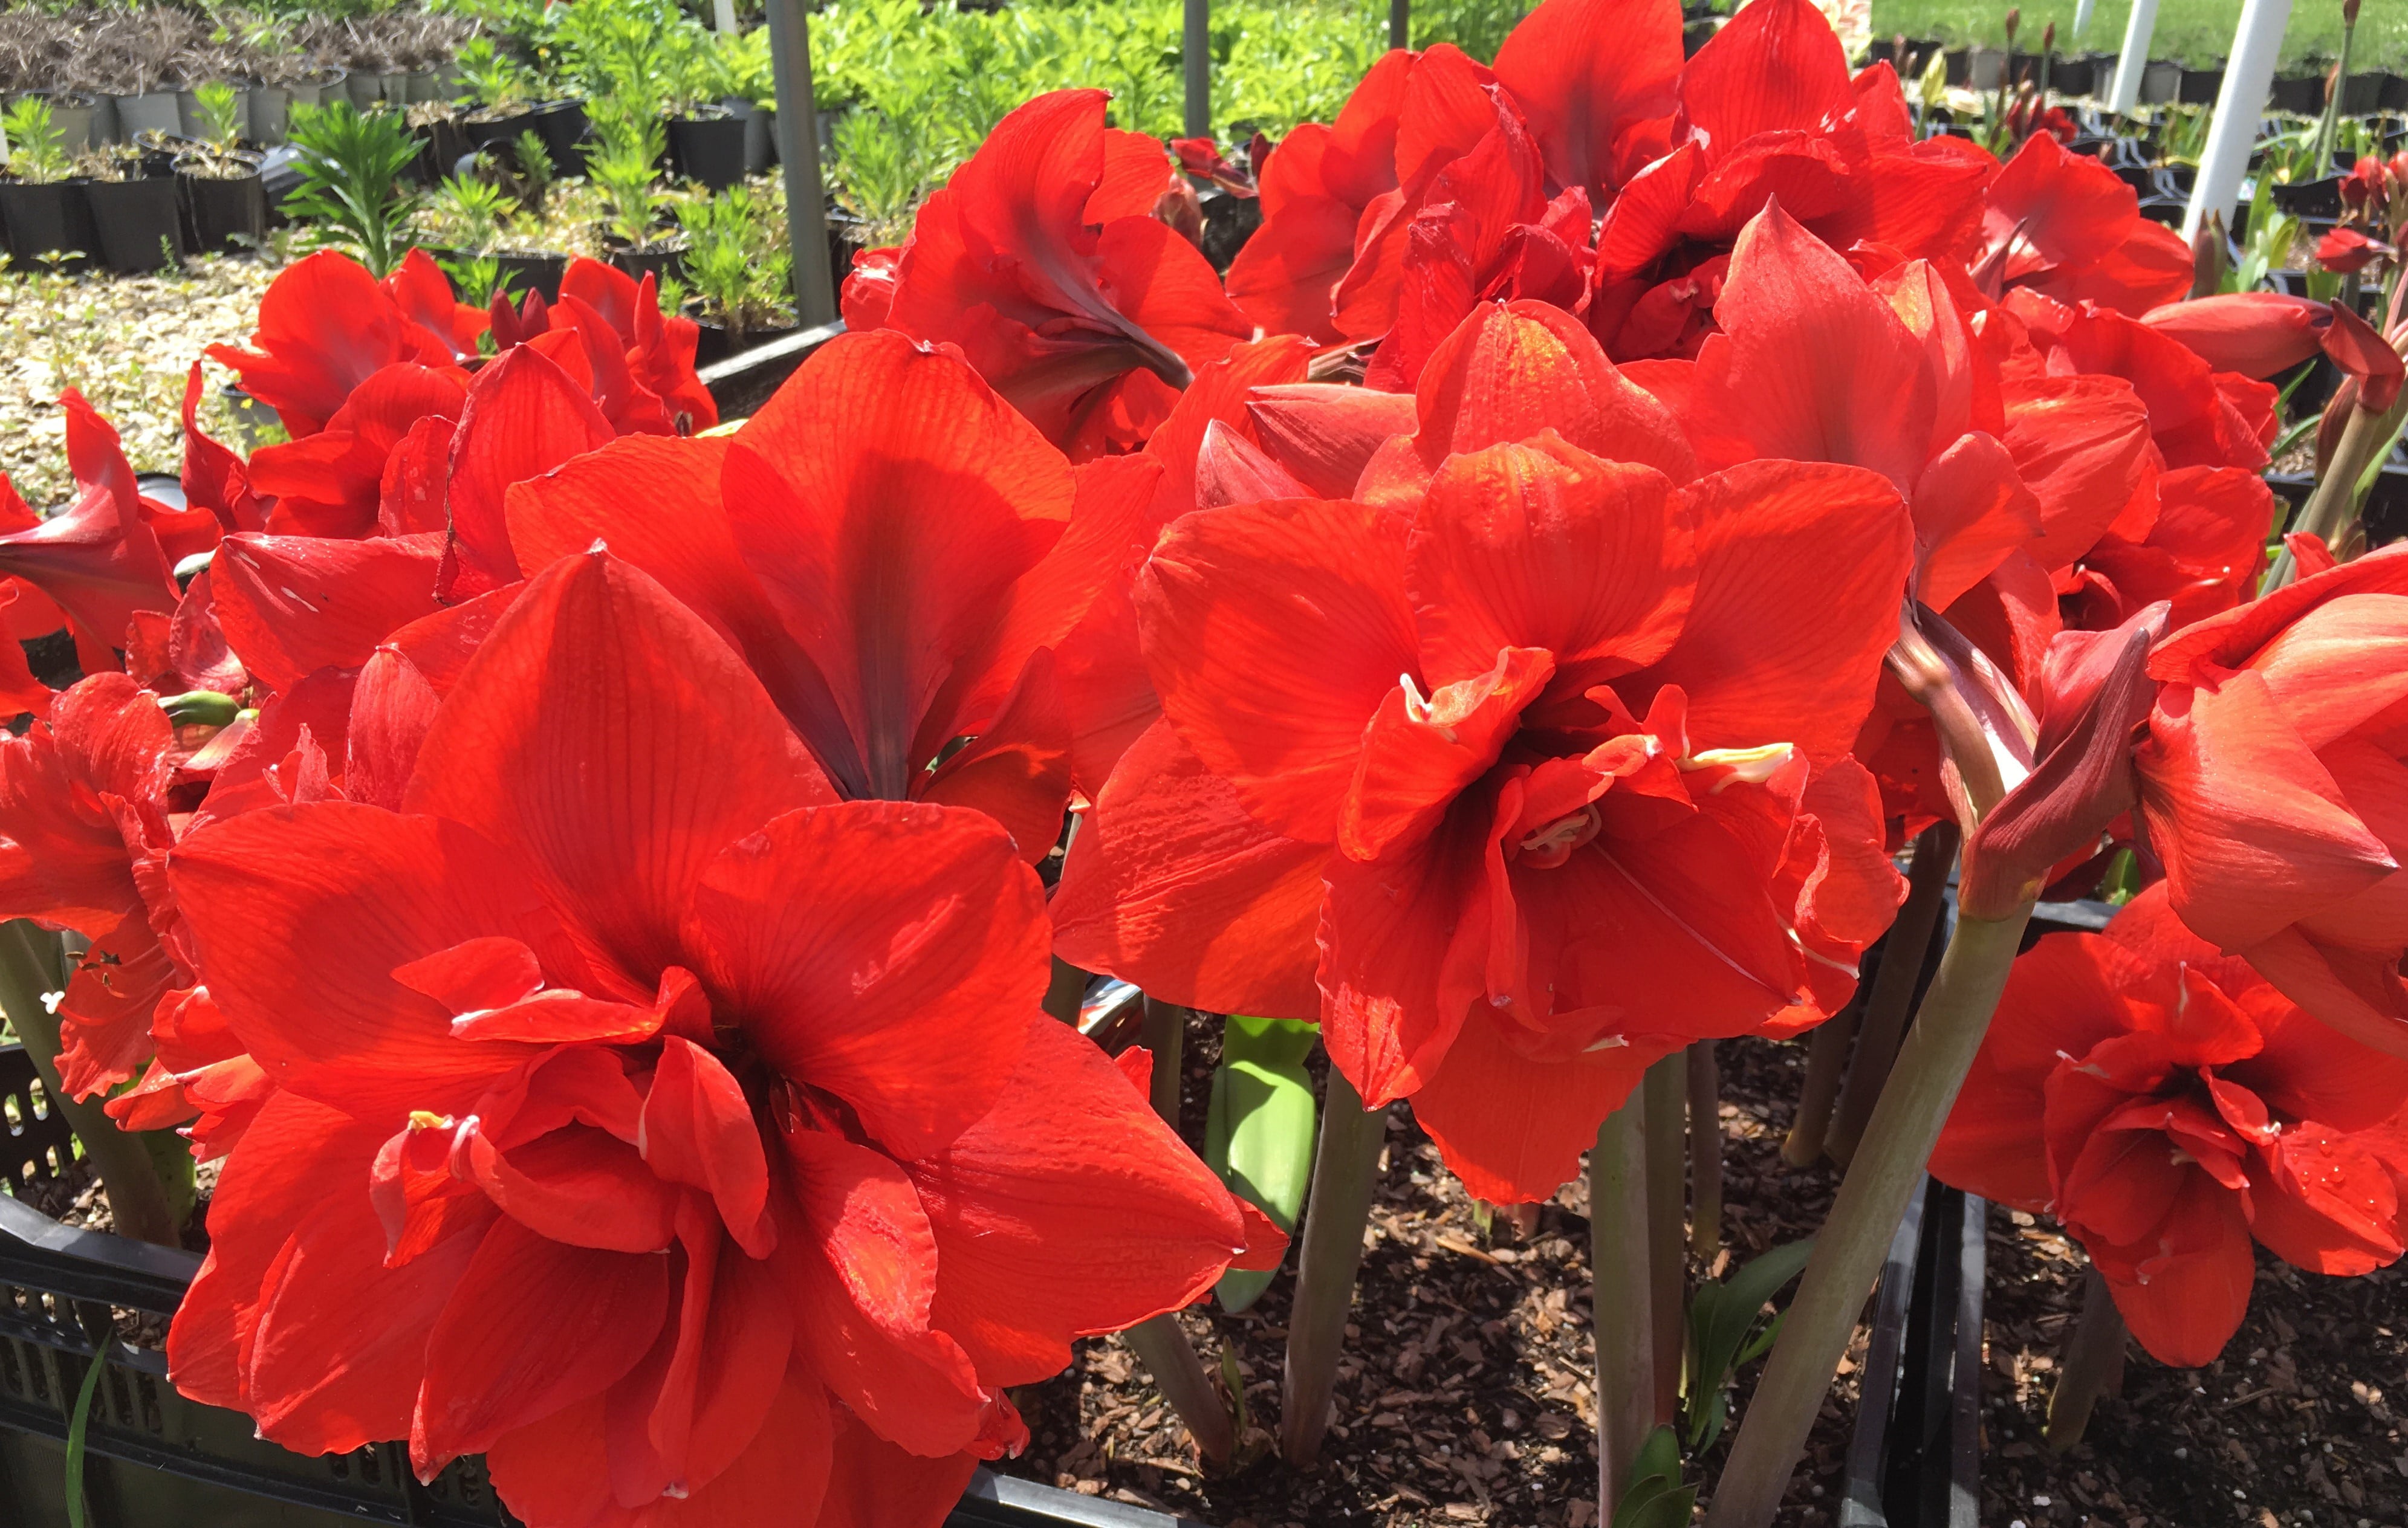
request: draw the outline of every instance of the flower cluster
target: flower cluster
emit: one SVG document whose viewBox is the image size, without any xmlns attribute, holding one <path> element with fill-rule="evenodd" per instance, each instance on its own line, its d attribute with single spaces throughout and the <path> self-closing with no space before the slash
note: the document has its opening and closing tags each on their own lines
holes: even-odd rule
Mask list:
<svg viewBox="0 0 2408 1528">
<path fill-rule="evenodd" d="M 250 347 L 214 351 L 291 436 L 244 457 L 198 431 L 193 368 L 180 505 L 144 491 L 103 420 L 64 398 L 77 501 L 46 518 L 0 493 L 0 690 L 29 723 L 0 746 L 0 910 L 89 940 L 59 1007 L 65 1085 L 224 1160 L 205 1266 L 169 1339 L 174 1383 L 307 1451 L 406 1438 L 421 1473 L 483 1451 L 506 1502 L 536 1528 L 939 1521 L 973 1466 L 1026 1440 L 1007 1391 L 1061 1369 L 1072 1340 L 1174 1311 L 1283 1243 L 1147 1106 L 1145 1053 L 1107 1054 L 1039 1007 L 1062 966 L 1119 977 L 1174 1005 L 1319 1023 L 1334 1068 L 1372 1107 L 1405 1098 L 1471 1192 L 1502 1204 L 1552 1195 L 1650 1064 L 1700 1038 L 1798 1035 L 1842 1008 L 1908 891 L 1891 855 L 1936 822 L 1964 827 L 1963 919 L 2018 921 L 2045 888 L 2092 889 L 2112 856 L 2151 883 L 2104 936 L 2046 941 L 2022 961 L 1934 1169 L 2067 1221 L 2153 1352 L 2202 1363 L 2240 1320 L 2253 1238 L 2304 1265 L 2358 1272 L 2398 1257 L 2408 1084 L 2408 549 L 2344 561 L 2308 536 L 2267 579 L 2279 377 L 2321 354 L 2350 374 L 2340 409 L 2390 406 L 2401 356 L 2354 307 L 2259 293 L 2190 300 L 2191 255 L 2114 174 L 2042 128 L 2002 163 L 1964 138 L 1921 137 L 1887 64 L 1856 71 L 1813 0 L 1756 0 L 1685 60 L 1672 0 L 1544 0 L 1485 66 L 1449 46 L 1382 58 L 1333 123 L 1233 149 L 1117 131 L 1094 90 L 1028 102 L 844 286 L 847 323 L 752 418 L 724 426 L 652 283 L 580 261 L 552 299 L 469 305 L 419 255 L 383 281 L 327 252 L 279 277 Z M 1261 224 L 1221 271 L 1199 193 L 1249 203 Z"/>
</svg>

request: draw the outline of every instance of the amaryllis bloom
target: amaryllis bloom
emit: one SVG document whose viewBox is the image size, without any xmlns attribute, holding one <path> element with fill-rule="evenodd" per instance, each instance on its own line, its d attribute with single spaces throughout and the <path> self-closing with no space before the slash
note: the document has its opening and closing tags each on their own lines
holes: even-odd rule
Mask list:
<svg viewBox="0 0 2408 1528">
<path fill-rule="evenodd" d="M 2174 231 L 2141 215 L 2135 192 L 2096 158 L 2070 152 L 2050 134 L 2029 137 L 1988 186 L 1972 265 L 1993 295 L 2020 287 L 2067 304 L 2091 302 L 2135 318 L 2187 293 L 2194 277 L 2190 248 Z"/>
<path fill-rule="evenodd" d="M 2047 373 L 2123 378 L 2148 408 L 2151 434 L 2167 466 L 2235 466 L 2262 470 L 2277 429 L 2275 386 L 2232 371 L 2220 371 L 2176 336 L 2093 301 L 2069 307 L 2028 290 L 2010 293 L 2002 307 L 2024 323 Z"/>
<path fill-rule="evenodd" d="M 208 355 L 236 371 L 246 393 L 275 409 L 289 434 L 296 439 L 322 429 L 355 389 L 380 370 L 400 362 L 444 368 L 476 350 L 472 333 L 483 324 L 459 313 L 441 273 L 421 251 L 392 278 L 381 284 L 358 261 L 337 251 L 322 250 L 281 271 L 263 297 L 251 348 L 210 346 Z M 443 304 L 433 303 L 429 274 L 442 287 Z"/>
<path fill-rule="evenodd" d="M 1011 111 L 948 183 L 923 205 L 897 263 L 882 313 L 849 300 L 848 321 L 874 320 L 924 341 L 956 344 L 982 377 L 1055 444 L 1080 459 L 1141 444 L 1197 366 L 1221 357 L 1253 327 L 1223 293 L 1218 278 L 1197 248 L 1151 215 L 1154 191 L 1140 208 L 1111 193 L 1127 190 L 1110 174 L 1116 139 L 1105 126 L 1107 93 L 1089 90 L 1051 92 Z M 1159 143 L 1151 144 L 1159 182 L 1169 177 Z"/>
<path fill-rule="evenodd" d="M 2392 548 L 2310 576 L 2172 635 L 2151 654 L 2150 671 L 2163 685 L 2137 755 L 2146 842 L 2166 867 L 2172 907 L 2203 939 L 2247 961 L 2294 1002 L 2358 1043 L 2408 1056 L 2408 989 L 2400 968 L 2408 942 L 2408 827 L 2400 817 L 2408 793 L 2408 735 L 2401 720 L 2408 683 L 2408 548 Z"/>
<path fill-rule="evenodd" d="M 2389 245 L 2357 229 L 2344 226 L 2329 230 L 2322 236 L 2315 249 L 2316 264 L 2324 270 L 2344 275 L 2357 274 L 2381 259 L 2395 255 L 2397 251 Z"/>
<path fill-rule="evenodd" d="M 151 1010 L 176 982 L 174 964 L 150 920 L 145 883 L 156 886 L 170 835 L 166 820 L 175 731 L 155 696 L 124 674 L 102 674 L 61 693 L 23 735 L 0 741 L 0 917 L 32 919 L 49 928 L 73 930 L 92 940 L 91 953 L 78 967 L 60 1004 L 62 1079 L 73 1097 L 101 1092 L 136 1076 L 150 1050 L 148 1035 Z"/>
<path fill-rule="evenodd" d="M 1681 481 L 1645 462 L 1686 459 L 1669 417 L 1616 375 L 1578 321 L 1527 306 L 1476 312 L 1423 374 L 1419 439 L 1400 439 L 1381 504 L 1298 497 L 1201 510 L 1171 526 L 1145 569 L 1137 595 L 1145 653 L 1166 720 L 1132 748 L 1075 838 L 1056 905 L 1059 952 L 1162 992 L 1220 997 L 1240 1010 L 1321 1020 L 1333 1059 L 1370 1103 L 1407 1095 L 1471 1192 L 1503 1201 L 1552 1193 L 1646 1062 L 1692 1037 L 1814 1020 L 1847 994 L 1855 955 L 1897 905 L 1870 777 L 1844 757 L 1893 633 L 1911 553 L 1911 526 L 1894 488 L 1862 468 L 1780 462 Z"/>
<path fill-rule="evenodd" d="M 1952 255 L 1973 230 L 1994 160 L 1968 142 L 1945 137 L 1916 141 L 1896 79 L 1885 64 L 1852 80 L 1841 42 L 1813 0 L 1758 0 L 1733 17 L 1685 65 L 1679 79 L 1670 152 L 1624 185 L 1599 229 L 1586 318 L 1615 360 L 1692 355 L 1707 331 L 1731 247 L 1742 227 L 1773 199 L 1814 235 L 1842 251 L 1860 243 L 1885 248 L 1894 259 Z"/>
<path fill-rule="evenodd" d="M 2231 608 L 2255 594 L 2274 512 L 2272 494 L 2262 475 L 2239 467 L 2192 467 L 2172 469 L 2157 478 L 2157 512 L 2145 534 L 2132 538 L 2112 525 L 2072 566 L 2056 572 L 2060 618 L 2069 629 L 2105 631 L 2120 625 L 2147 606 L 2163 600 L 2170 604 L 2169 628 L 2174 631 Z"/>
<path fill-rule="evenodd" d="M 1005 824 L 1034 862 L 1059 838 L 1069 785 L 1070 728 L 1053 653 L 1127 562 L 1156 481 L 1152 461 L 1118 458 L 1073 465 L 956 355 L 888 330 L 842 336 L 821 350 L 732 437 L 687 442 L 631 436 L 565 464 L 508 464 L 469 505 L 456 466 L 451 489 L 455 546 L 488 588 L 599 540 L 660 580 L 735 644 L 839 793 L 848 799 L 915 800 L 976 807 Z M 519 421 L 508 440 L 556 430 L 562 446 L 575 445 L 577 403 L 553 369 L 547 392 L 502 416 Z M 550 365 L 524 347 L 486 369 L 478 389 L 505 368 Z"/>
<path fill-rule="evenodd" d="M 1548 166 L 1548 193 L 1582 189 L 1591 206 L 1603 208 L 1625 183 L 1668 149 L 1678 77 L 1684 64 L 1682 13 L 1673 0 L 1545 0 L 1514 27 L 1498 50 L 1495 76 L 1519 107 Z"/>
<path fill-rule="evenodd" d="M 68 454 L 79 495 L 72 507 L 40 520 L 9 490 L 5 496 L 8 525 L 0 535 L 0 574 L 32 587 L 65 615 L 81 659 L 94 671 L 115 666 L 108 653 L 122 643 L 135 612 L 172 610 L 178 597 L 169 556 L 153 526 L 111 428 L 72 388 L 59 400 L 66 417 Z"/>
<path fill-rule="evenodd" d="M 1059 1370 L 1074 1335 L 1120 1327 L 1198 1297 L 1246 1246 L 1254 1221 L 1153 1114 L 1125 1074 L 1038 1007 L 1048 975 L 1042 888 L 1005 835 L 978 814 L 914 804 L 842 804 L 735 651 L 652 579 L 596 550 L 540 570 L 441 703 L 396 811 L 330 798 L 258 811 L 193 833 L 169 863 L 226 1021 L 278 1086 L 227 1162 L 211 1211 L 212 1250 L 169 1335 L 171 1378 L 188 1395 L 250 1411 L 265 1435 L 305 1453 L 406 1438 L 422 1477 L 481 1449 L 504 1502 L 531 1526 L 938 1523 L 974 1465 L 1025 1439 L 1004 1389 Z"/>
<path fill-rule="evenodd" d="M 2139 895 L 2100 934 L 2052 934 L 2019 958 L 1929 1167 L 1942 1180 L 2028 1211 L 2053 1213 L 2089 1254 L 2134 1335 L 2161 1363 L 2193 1367 L 2213 1362 L 2243 1320 L 2255 1274 L 2254 1241 L 2294 1264 L 2326 1274 L 2360 1275 L 2401 1256 L 2401 1188 L 2408 1170 L 2408 1063 L 2332 1035 L 2239 960 L 2224 956 L 2181 925 L 2161 884 Z"/>
<path fill-rule="evenodd" d="M 2358 378 L 2368 408 L 2387 409 L 2408 370 L 2400 355 L 2365 321 L 2344 304 L 2258 292 L 2217 295 L 2170 304 L 2148 312 L 2142 321 L 2150 328 L 2178 339 L 2218 372 L 2233 372 L 2251 378 L 2270 378 L 2322 351 L 2349 375 Z"/>
</svg>

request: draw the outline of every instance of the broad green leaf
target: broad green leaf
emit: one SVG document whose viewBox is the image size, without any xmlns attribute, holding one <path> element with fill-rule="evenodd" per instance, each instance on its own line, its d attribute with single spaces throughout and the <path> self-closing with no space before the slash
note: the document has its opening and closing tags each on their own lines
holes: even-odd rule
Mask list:
<svg viewBox="0 0 2408 1528">
<path fill-rule="evenodd" d="M 1615 1509 L 1611 1528 L 1688 1528 L 1694 1507 L 1698 1487 L 1682 1485 L 1679 1441 L 1670 1426 L 1658 1426 L 1649 1435 L 1633 1464 L 1633 1477 Z"/>
<path fill-rule="evenodd" d="M 1727 1415 L 1726 1388 L 1735 1369 L 1770 1348 L 1770 1331 L 1756 1335 L 1761 1307 L 1802 1271 L 1813 1250 L 1812 1238 L 1777 1247 L 1733 1272 L 1725 1281 L 1700 1286 L 1691 1300 L 1688 1327 L 1688 1385 L 1684 1407 L 1685 1435 L 1693 1450 L 1710 1448 L 1721 1431 Z"/>
<path fill-rule="evenodd" d="M 1304 1064 L 1318 1037 L 1317 1026 L 1298 1021 L 1233 1015 L 1226 1021 L 1222 1065 L 1215 1071 L 1208 1112 L 1204 1158 L 1232 1191 L 1258 1207 L 1283 1231 L 1293 1232 L 1302 1209 L 1315 1146 L 1315 1098 Z M 1234 1312 L 1247 1308 L 1270 1283 L 1271 1271 L 1230 1270 L 1220 1282 L 1217 1292 L 1225 1307 Z"/>
</svg>

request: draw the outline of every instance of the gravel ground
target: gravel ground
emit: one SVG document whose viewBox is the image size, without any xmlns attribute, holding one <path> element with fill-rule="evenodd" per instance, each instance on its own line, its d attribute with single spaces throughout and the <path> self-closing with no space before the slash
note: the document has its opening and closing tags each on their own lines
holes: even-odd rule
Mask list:
<svg viewBox="0 0 2408 1528">
<path fill-rule="evenodd" d="M 0 272 L 0 469 L 36 509 L 64 503 L 73 490 L 64 453 L 64 417 L 54 402 L 64 387 L 77 387 L 119 430 L 136 471 L 175 473 L 181 454 L 179 410 L 188 367 L 211 342 L 245 340 L 251 331 L 259 299 L 282 263 L 274 248 L 261 254 L 190 258 L 179 272 L 137 278 L 64 277 L 21 265 Z M 211 363 L 204 427 L 224 438 L 233 426 L 215 388 L 231 375 Z"/>
</svg>

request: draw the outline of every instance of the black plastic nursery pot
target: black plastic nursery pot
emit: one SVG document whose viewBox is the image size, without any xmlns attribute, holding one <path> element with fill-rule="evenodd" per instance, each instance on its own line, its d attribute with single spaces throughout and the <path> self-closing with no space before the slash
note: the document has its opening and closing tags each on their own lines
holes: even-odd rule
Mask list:
<svg viewBox="0 0 2408 1528">
<path fill-rule="evenodd" d="M 2272 82 L 2269 103 L 2275 110 L 2303 116 L 2315 116 L 2322 111 L 2325 99 L 2325 82 L 2322 75 L 2279 77 Z"/>
<path fill-rule="evenodd" d="M 531 124 L 544 140 L 558 176 L 583 175 L 585 167 L 584 141 L 590 125 L 582 100 L 569 99 L 546 103 L 533 109 Z"/>
<path fill-rule="evenodd" d="M 2178 98 L 2180 104 L 2206 106 L 2214 104 L 2222 87 L 2224 70 L 2220 67 L 2212 69 L 2182 69 Z"/>
<path fill-rule="evenodd" d="M 427 1486 L 415 1481 L 403 1444 L 383 1444 L 341 1456 L 304 1457 L 255 1437 L 251 1418 L 186 1400 L 169 1383 L 156 1340 L 200 1265 L 198 1255 L 63 1226 L 13 1196 L 0 1192 L 0 1498 L 9 1528 L 67 1528 L 64 1443 L 81 1388 L 95 1361 L 103 1366 L 87 1420 L 84 1487 L 86 1521 L 99 1528 L 333 1528 L 337 1523 L 406 1525 L 409 1528 L 515 1528 L 476 1457 L 456 1462 Z M 1201 1528 L 1189 1521 L 980 1471 L 949 1518 L 947 1528 Z M 13 1191 L 53 1179 L 73 1161 L 73 1135 L 44 1096 L 31 1058 L 14 1046 L 0 1049 L 0 1097 L 15 1119 L 0 1123 L 0 1167 Z M 130 1324 L 145 1334 L 140 1346 L 122 1340 Z"/>
<path fill-rule="evenodd" d="M 187 251 L 177 179 L 172 176 L 146 176 L 133 180 L 88 182 L 84 188 L 102 261 L 115 274 L 136 274 L 157 270 L 179 261 Z"/>
<path fill-rule="evenodd" d="M 540 292 L 548 302 L 557 301 L 568 261 L 566 254 L 547 252 L 530 253 L 498 253 L 492 255 L 497 275 L 514 294 L 531 291 Z"/>
<path fill-rule="evenodd" d="M 666 123 L 670 160 L 677 173 L 716 191 L 739 183 L 746 173 L 746 122 L 723 107 L 696 107 L 692 115 L 670 118 Z"/>
<path fill-rule="evenodd" d="M 62 256 L 61 269 L 81 268 L 97 246 L 82 182 L 70 180 L 37 184 L 0 179 L 0 231 L 8 255 L 21 268 L 37 268 L 46 254 Z"/>
<path fill-rule="evenodd" d="M 682 271 L 683 245 L 676 243 L 614 250 L 609 253 L 608 260 L 612 266 L 638 279 L 647 274 L 652 275 L 656 281 L 680 277 Z"/>
<path fill-rule="evenodd" d="M 511 144 L 522 131 L 534 125 L 535 111 L 523 107 L 502 111 L 488 107 L 471 114 L 460 123 L 458 129 L 469 150 Z"/>
<path fill-rule="evenodd" d="M 261 175 L 255 170 L 238 178 L 190 174 L 179 170 L 178 177 L 190 215 L 196 247 L 207 253 L 255 250 L 265 237 L 267 204 Z"/>
<path fill-rule="evenodd" d="M 2278 211 L 2299 217 L 2339 218 L 2341 177 L 2334 176 L 2316 180 L 2276 185 L 2272 188 L 2271 198 Z"/>
<path fill-rule="evenodd" d="M 757 348 L 778 342 L 801 332 L 799 323 L 752 325 L 736 333 L 718 321 L 695 318 L 699 332 L 695 360 L 698 367 L 709 366 Z"/>
<path fill-rule="evenodd" d="M 1891 1246 L 1878 1286 L 1870 1343 L 1837 1521 L 1840 1528 L 1978 1528 L 1984 1280 L 1986 1265 L 1985 1201 L 1928 1179 L 1911 1202 Z"/>
</svg>

